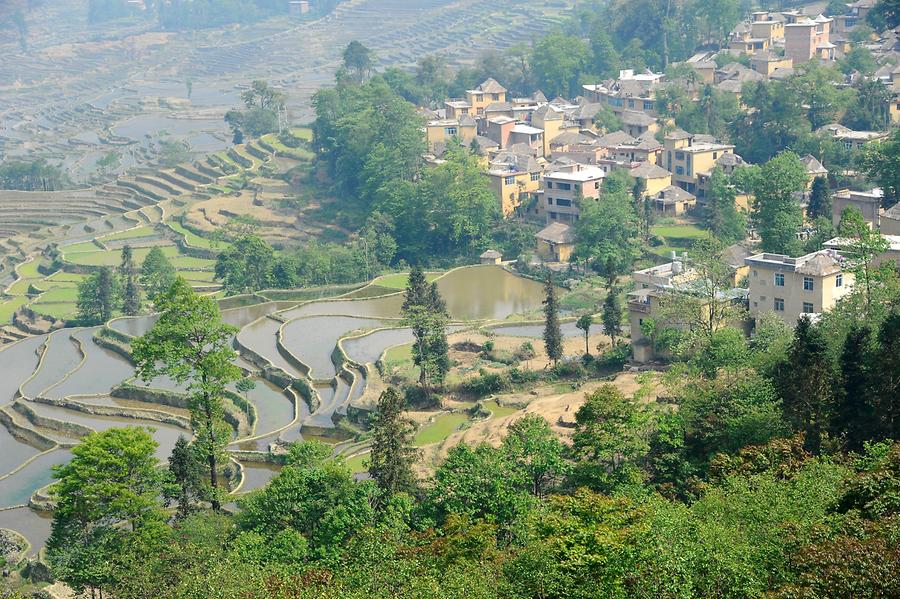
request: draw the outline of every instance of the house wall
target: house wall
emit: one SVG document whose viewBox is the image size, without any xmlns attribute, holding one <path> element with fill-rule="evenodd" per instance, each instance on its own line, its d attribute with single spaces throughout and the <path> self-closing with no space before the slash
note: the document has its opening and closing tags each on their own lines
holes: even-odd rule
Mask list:
<svg viewBox="0 0 900 599">
<path fill-rule="evenodd" d="M 814 313 L 824 312 L 833 308 L 837 300 L 851 291 L 853 284 L 853 274 L 848 272 L 841 273 L 843 277 L 841 287 L 836 286 L 838 274 L 834 274 L 823 277 L 813 276 L 813 291 L 804 291 L 804 275 L 793 271 L 792 267 L 779 268 L 775 265 L 752 263 L 750 267 L 749 282 L 749 305 L 750 313 L 755 319 L 764 313 L 773 312 L 789 324 L 794 324 L 803 312 L 803 303 L 812 303 Z M 775 285 L 775 273 L 784 274 L 784 287 Z M 784 299 L 784 311 L 775 311 L 775 298 Z"/>
<path fill-rule="evenodd" d="M 548 223 L 557 221 L 571 224 L 577 221 L 579 210 L 576 199 L 580 192 L 583 199 L 598 199 L 601 193 L 602 179 L 598 179 L 582 183 L 561 179 L 557 179 L 550 175 L 545 175 L 542 187 L 544 192 L 541 201 L 541 209 L 546 215 L 546 219 Z M 564 189 L 567 184 L 570 189 Z"/>
</svg>

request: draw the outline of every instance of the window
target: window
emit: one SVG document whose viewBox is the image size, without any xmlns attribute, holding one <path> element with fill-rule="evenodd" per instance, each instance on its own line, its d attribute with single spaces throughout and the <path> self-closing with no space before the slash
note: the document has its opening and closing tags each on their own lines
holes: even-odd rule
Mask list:
<svg viewBox="0 0 900 599">
<path fill-rule="evenodd" d="M 813 291 L 814 289 L 814 281 L 812 277 L 804 277 L 803 280 L 803 289 L 806 291 Z"/>
<path fill-rule="evenodd" d="M 785 278 L 783 273 L 775 273 L 774 278 L 774 282 L 775 286 L 784 287 L 785 283 Z"/>
<path fill-rule="evenodd" d="M 548 181 L 546 182 L 546 186 L 548 189 L 552 189 L 553 187 L 553 183 L 552 181 Z"/>
<path fill-rule="evenodd" d="M 718 154 L 717 152 L 713 152 L 712 154 L 712 158 L 713 160 L 717 160 L 718 156 Z"/>
<path fill-rule="evenodd" d="M 802 312 L 805 313 L 809 314 L 814 312 L 814 308 L 813 304 L 808 302 L 804 302 Z"/>
<path fill-rule="evenodd" d="M 684 159 L 684 152 L 678 151 L 675 154 L 675 156 L 676 160 L 683 161 Z"/>
<path fill-rule="evenodd" d="M 558 214 L 556 212 L 551 211 L 549 214 L 550 219 L 555 220 L 558 218 Z"/>
<path fill-rule="evenodd" d="M 600 181 L 595 181 L 594 184 L 594 189 L 600 189 L 601 185 Z"/>
<path fill-rule="evenodd" d="M 754 269 L 752 272 L 752 275 L 754 278 L 758 276 L 758 271 Z"/>
<path fill-rule="evenodd" d="M 445 130 L 445 135 L 449 136 L 453 136 L 457 135 L 457 128 L 455 127 L 446 127 Z"/>
<path fill-rule="evenodd" d="M 575 186 L 574 187 L 576 192 L 581 190 L 581 188 L 580 184 L 575 184 Z"/>
<path fill-rule="evenodd" d="M 572 205 L 572 201 L 567 199 L 557 199 L 556 202 L 557 206 L 565 207 L 569 207 Z"/>
<path fill-rule="evenodd" d="M 531 173 L 530 177 L 532 182 L 536 182 L 540 180 L 540 173 Z"/>
<path fill-rule="evenodd" d="M 653 108 L 653 103 L 654 102 L 645 100 L 643 104 L 644 111 L 645 110 L 652 110 Z"/>
<path fill-rule="evenodd" d="M 505 184 L 508 185 L 514 185 L 515 183 L 515 177 L 513 176 L 507 176 L 509 177 L 505 177 Z"/>
<path fill-rule="evenodd" d="M 558 183 L 558 189 L 563 190 L 571 190 L 571 184 L 567 183 Z"/>
<path fill-rule="evenodd" d="M 774 310 L 783 312 L 785 308 L 784 303 L 784 299 L 782 298 L 774 298 Z"/>
<path fill-rule="evenodd" d="M 841 274 L 837 274 L 836 276 L 835 283 L 835 287 L 842 287 L 843 285 L 843 275 Z"/>
<path fill-rule="evenodd" d="M 629 108 L 633 108 L 635 107 L 635 103 L 634 100 L 629 100 L 628 102 L 628 106 Z"/>
<path fill-rule="evenodd" d="M 549 205 L 553 205 L 553 199 L 552 197 L 548 197 L 547 200 L 547 204 Z"/>
<path fill-rule="evenodd" d="M 677 166 L 676 169 L 676 174 L 679 175 L 683 175 L 684 173 L 684 168 L 681 166 Z"/>
<path fill-rule="evenodd" d="M 758 307 L 758 302 L 754 301 L 753 303 L 753 307 L 755 308 Z"/>
</svg>

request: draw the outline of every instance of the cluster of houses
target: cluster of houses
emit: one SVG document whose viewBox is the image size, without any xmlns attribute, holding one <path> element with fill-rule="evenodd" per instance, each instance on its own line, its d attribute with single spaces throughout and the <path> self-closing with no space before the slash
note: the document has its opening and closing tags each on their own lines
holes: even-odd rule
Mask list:
<svg viewBox="0 0 900 599">
<path fill-rule="evenodd" d="M 576 224 L 582 202 L 601 199 L 604 180 L 614 169 L 622 169 L 641 182 L 644 196 L 659 214 L 678 218 L 706 201 L 713 171 L 718 167 L 728 174 L 747 165 L 731 145 L 710 135 L 692 134 L 660 121 L 656 95 L 670 83 L 664 74 L 623 70 L 616 78 L 582 86 L 582 95 L 572 100 L 561 98 L 548 99 L 539 91 L 528 97 L 517 98 L 492 77 L 465 93 L 465 97 L 447 99 L 439 110 L 420 109 L 426 118 L 427 159 L 438 164 L 452 139 L 474 150 L 481 158 L 503 216 L 522 215 L 545 225 L 536 235 L 537 253 L 550 266 L 567 264 L 574 250 Z M 732 31 L 726 52 L 747 56 L 742 62 L 716 63 L 716 52 L 701 52 L 686 61 L 693 69 L 692 80 L 677 83 L 695 91 L 708 84 L 738 97 L 745 82 L 792 77 L 795 66 L 813 60 L 827 62 L 839 59 L 852 49 L 848 35 L 874 6 L 876 0 L 859 0 L 847 6 L 847 14 L 832 17 L 804 15 L 798 11 L 756 12 Z M 729 249 L 728 261 L 736 277 L 729 298 L 744 303 L 754 318 L 771 311 L 792 324 L 801 314 L 816 314 L 829 310 L 854 285 L 837 239 L 827 244 L 824 250 L 800 257 L 752 252 L 740 244 Z M 658 304 L 665 294 L 697 277 L 683 256 L 668 263 L 632 273 L 637 287 L 627 302 L 636 360 L 653 359 L 653 343 L 642 335 L 642 322 L 658 316 Z M 882 211 L 880 189 L 863 192 L 843 190 L 833 195 L 834 224 L 848 205 L 858 207 L 871 227 L 882 231 L 893 248 L 887 257 L 900 260 L 900 207 Z M 874 75 L 894 92 L 890 111 L 893 121 L 900 122 L 900 66 L 900 35 L 895 29 L 866 45 L 885 66 Z M 818 130 L 853 151 L 885 139 L 887 131 L 854 131 L 837 123 Z M 829 173 L 814 156 L 802 157 L 809 181 Z M 502 259 L 496 252 L 487 252 L 481 260 L 493 263 Z M 739 195 L 737 207 L 748 210 L 751 198 Z M 618 120 L 622 126 L 610 131 L 605 125 Z"/>
</svg>

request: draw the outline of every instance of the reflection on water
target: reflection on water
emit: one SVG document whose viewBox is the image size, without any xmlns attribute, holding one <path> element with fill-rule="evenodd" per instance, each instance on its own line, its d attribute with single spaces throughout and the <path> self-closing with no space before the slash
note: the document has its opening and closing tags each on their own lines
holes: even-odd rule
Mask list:
<svg viewBox="0 0 900 599">
<path fill-rule="evenodd" d="M 38 367 L 39 358 L 38 351 L 47 336 L 42 335 L 19 341 L 0 350 L 0 405 L 7 403 L 15 398 L 19 387 L 34 371 Z"/>
<path fill-rule="evenodd" d="M 311 368 L 311 377 L 315 379 L 329 379 L 335 376 L 336 370 L 331 356 L 339 338 L 355 330 L 371 329 L 391 324 L 378 320 L 345 316 L 323 316 L 300 319 L 290 322 L 284 327 L 282 343 L 295 357 Z"/>
<path fill-rule="evenodd" d="M 86 357 L 84 363 L 65 380 L 45 393 L 48 398 L 57 399 L 78 394 L 98 394 L 109 393 L 112 388 L 120 384 L 134 375 L 134 368 L 124 357 L 110 350 L 97 345 L 93 340 L 93 335 L 99 329 L 94 328 L 76 332 L 74 336 L 80 343 Z"/>
<path fill-rule="evenodd" d="M 71 451 L 59 449 L 41 455 L 13 475 L 0 481 L 0 508 L 26 504 L 34 492 L 52 482 L 52 466 L 67 463 L 71 457 Z"/>
<path fill-rule="evenodd" d="M 49 537 L 52 521 L 52 514 L 33 510 L 27 507 L 22 507 L 16 509 L 0 511 L 0 527 L 13 530 L 23 535 L 31 545 L 29 557 L 35 556 L 43 548 L 46 541 Z"/>
<path fill-rule="evenodd" d="M 79 364 L 82 357 L 76 344 L 70 337 L 70 331 L 64 329 L 51 334 L 48 340 L 48 344 L 40 367 L 33 379 L 23 386 L 23 391 L 27 397 L 36 397 L 44 390 L 60 381 L 65 375 Z"/>
</svg>

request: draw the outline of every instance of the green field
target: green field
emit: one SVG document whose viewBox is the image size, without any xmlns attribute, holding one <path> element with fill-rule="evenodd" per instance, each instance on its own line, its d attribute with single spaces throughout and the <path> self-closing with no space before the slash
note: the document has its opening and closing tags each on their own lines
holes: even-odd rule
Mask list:
<svg viewBox="0 0 900 599">
<path fill-rule="evenodd" d="M 370 453 L 366 452 L 345 460 L 345 464 L 355 473 L 365 472 L 367 469 L 367 465 Z"/>
<path fill-rule="evenodd" d="M 490 411 L 494 418 L 502 418 L 520 411 L 520 408 L 499 405 L 496 401 L 491 400 L 483 403 L 484 408 Z"/>
<path fill-rule="evenodd" d="M 54 287 L 41 294 L 37 301 L 34 303 L 74 303 L 77 298 L 77 287 Z"/>
<path fill-rule="evenodd" d="M 59 271 L 51 275 L 44 280 L 51 281 L 55 284 L 58 285 L 69 283 L 74 285 L 86 278 L 86 275 L 74 273 L 68 273 L 63 271 Z"/>
<path fill-rule="evenodd" d="M 178 274 L 190 282 L 214 283 L 215 273 L 211 271 L 180 271 Z"/>
<path fill-rule="evenodd" d="M 664 245 L 651 248 L 653 253 L 665 258 L 668 258 L 673 250 L 679 251 L 688 249 L 694 242 L 708 235 L 707 231 L 694 225 L 685 224 L 687 225 L 659 225 L 651 228 L 652 234 L 664 238 Z"/>
<path fill-rule="evenodd" d="M 63 319 L 73 317 L 77 312 L 77 307 L 75 303 L 43 303 L 37 302 L 28 306 L 36 312 L 42 314 L 58 319 Z"/>
<path fill-rule="evenodd" d="M 187 245 L 199 248 L 212 249 L 216 249 L 227 245 L 222 243 L 213 241 L 204 237 L 198 235 L 186 228 L 180 223 L 176 221 L 169 221 L 165 224 L 178 234 L 183 236 Z"/>
<path fill-rule="evenodd" d="M 9 295 L 18 296 L 25 296 L 31 284 L 40 282 L 40 279 L 19 279 L 8 288 L 6 293 Z"/>
<path fill-rule="evenodd" d="M 99 241 L 103 242 L 119 240 L 126 240 L 153 236 L 157 234 L 153 226 L 143 226 L 137 228 L 123 231 L 104 236 L 98 238 Z"/>
<path fill-rule="evenodd" d="M 85 242 L 80 242 L 75 244 L 64 246 L 61 249 L 64 255 L 69 254 L 84 253 L 101 251 L 101 247 L 91 241 L 87 241 Z"/>
<path fill-rule="evenodd" d="M 305 127 L 298 128 L 291 129 L 291 134 L 298 138 L 308 141 L 312 141 L 313 135 L 312 129 Z"/>
<path fill-rule="evenodd" d="M 36 259 L 29 262 L 21 264 L 16 268 L 16 271 L 21 278 L 30 279 L 43 278 L 42 274 L 38 272 L 39 260 Z"/>
<path fill-rule="evenodd" d="M 422 427 L 417 433 L 414 439 L 414 445 L 419 446 L 423 446 L 442 441 L 452 434 L 463 424 L 469 421 L 469 417 L 463 413 L 447 413 L 436 417 L 434 421 Z"/>
<path fill-rule="evenodd" d="M 23 296 L 19 297 L 16 297 L 0 303 L 0 325 L 9 324 L 12 320 L 12 316 L 18 309 L 29 301 L 29 298 Z"/>
<path fill-rule="evenodd" d="M 117 266 L 121 260 L 121 250 L 117 250 L 65 253 L 63 258 L 72 264 L 92 266 Z M 161 247 L 162 251 L 176 268 L 188 268 L 211 269 L 215 261 L 180 255 L 177 247 L 171 246 Z M 133 257 L 135 262 L 140 265 L 152 248 L 134 248 Z"/>
</svg>

